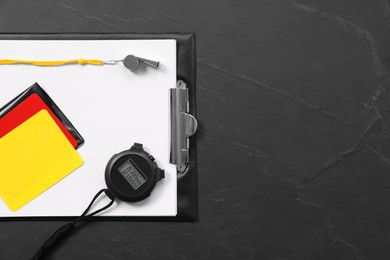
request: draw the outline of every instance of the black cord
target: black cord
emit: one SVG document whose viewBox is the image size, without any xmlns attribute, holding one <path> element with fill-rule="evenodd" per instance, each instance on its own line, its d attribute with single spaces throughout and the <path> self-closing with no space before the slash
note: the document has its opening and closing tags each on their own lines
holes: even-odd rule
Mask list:
<svg viewBox="0 0 390 260">
<path fill-rule="evenodd" d="M 96 194 L 89 205 L 86 209 L 82 214 L 82 215 L 72 222 L 67 224 L 56 230 L 50 238 L 42 245 L 38 251 L 30 260 L 38 260 L 43 259 L 52 248 L 62 239 L 72 231 L 76 224 L 89 218 L 107 209 L 114 204 L 114 198 L 108 189 L 102 189 Z M 96 200 L 104 191 L 111 200 L 112 201 L 105 206 L 87 215 L 88 212 Z"/>
<path fill-rule="evenodd" d="M 82 213 L 81 217 L 84 217 L 90 209 L 96 200 L 106 189 L 103 189 L 99 191 L 94 197 L 84 212 Z"/>
</svg>

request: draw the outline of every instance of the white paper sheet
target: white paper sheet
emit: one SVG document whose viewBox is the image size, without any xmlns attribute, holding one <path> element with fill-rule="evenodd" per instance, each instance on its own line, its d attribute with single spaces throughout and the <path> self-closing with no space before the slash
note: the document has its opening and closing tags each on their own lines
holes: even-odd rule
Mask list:
<svg viewBox="0 0 390 260">
<path fill-rule="evenodd" d="M 39 67 L 28 65 L 0 65 L 0 107 L 5 104 L 36 81 L 50 96 L 85 139 L 85 144 L 77 150 L 85 161 L 83 166 L 58 183 L 18 211 L 12 213 L 1 199 L 0 201 L 0 217 L 21 216 L 77 216 L 81 214 L 98 190 L 106 187 L 104 179 L 105 166 L 112 155 L 130 148 L 136 142 L 144 144 L 145 150 L 154 156 L 159 166 L 165 170 L 166 178 L 159 182 L 149 198 L 137 203 L 116 202 L 113 207 L 100 215 L 107 216 L 175 216 L 177 212 L 177 183 L 175 166 L 169 163 L 170 133 L 169 89 L 176 86 L 176 40 L 131 40 L 41 41 L 1 40 L 0 45 L 0 59 L 53 60 L 64 60 L 77 58 L 106 60 L 121 59 L 129 54 L 161 62 L 158 69 L 148 68 L 142 72 L 131 72 L 121 64 L 97 66 L 89 65 L 69 65 L 58 67 Z M 102 197 L 95 208 L 108 203 L 108 199 Z"/>
</svg>

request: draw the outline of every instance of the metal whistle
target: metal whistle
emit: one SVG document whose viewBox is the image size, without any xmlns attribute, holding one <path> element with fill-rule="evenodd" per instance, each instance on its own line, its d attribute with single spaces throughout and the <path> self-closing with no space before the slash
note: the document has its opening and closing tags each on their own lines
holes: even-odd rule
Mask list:
<svg viewBox="0 0 390 260">
<path fill-rule="evenodd" d="M 147 65 L 152 67 L 156 69 L 158 68 L 160 62 L 155 61 L 146 59 L 145 58 L 137 57 L 133 55 L 128 55 L 122 60 L 117 60 L 105 61 L 102 63 L 107 64 L 116 64 L 120 62 L 122 62 L 126 68 L 132 71 L 138 70 L 137 69 L 142 61 L 144 63 Z"/>
</svg>

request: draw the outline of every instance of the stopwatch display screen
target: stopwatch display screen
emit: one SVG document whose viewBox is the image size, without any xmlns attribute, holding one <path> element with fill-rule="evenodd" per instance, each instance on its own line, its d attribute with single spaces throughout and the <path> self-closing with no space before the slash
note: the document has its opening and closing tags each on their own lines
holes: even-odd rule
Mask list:
<svg viewBox="0 0 390 260">
<path fill-rule="evenodd" d="M 137 168 L 130 158 L 118 168 L 118 170 L 126 180 L 132 187 L 135 191 L 136 190 L 140 187 L 147 181 L 147 177 L 139 170 Z"/>
</svg>

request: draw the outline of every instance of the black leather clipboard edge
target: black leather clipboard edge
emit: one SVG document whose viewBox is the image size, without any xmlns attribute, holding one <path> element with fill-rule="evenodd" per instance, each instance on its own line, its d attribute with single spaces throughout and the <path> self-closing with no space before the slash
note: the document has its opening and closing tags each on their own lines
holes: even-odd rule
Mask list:
<svg viewBox="0 0 390 260">
<path fill-rule="evenodd" d="M 177 43 L 177 80 L 181 79 L 186 83 L 189 90 L 190 104 L 190 114 L 196 118 L 196 47 L 195 34 L 189 33 L 140 34 L 134 33 L 121 33 L 117 34 L 105 33 L 101 34 L 89 33 L 79 33 L 75 34 L 69 33 L 48 33 L 42 34 L 18 33 L 16 34 L 0 34 L 0 40 L 108 40 L 165 39 L 175 39 Z M 189 170 L 185 175 L 178 177 L 177 188 L 177 217 L 114 217 L 110 216 L 106 217 L 102 216 L 93 218 L 100 220 L 121 220 L 144 221 L 196 221 L 198 217 L 197 184 L 197 177 L 196 138 L 192 137 L 190 144 L 190 155 Z M 75 217 L 6 217 L 0 219 L 0 221 L 5 220 L 69 220 Z"/>
<path fill-rule="evenodd" d="M 36 83 L 34 84 L 21 93 L 2 107 L 0 109 L 0 118 L 4 117 L 6 114 L 12 110 L 27 98 L 33 94 L 38 94 L 42 100 L 51 110 L 61 122 L 63 125 L 75 139 L 77 142 L 77 146 L 74 148 L 78 149 L 84 142 L 83 138 L 77 130 L 63 113 L 55 103 L 45 91 Z"/>
</svg>

